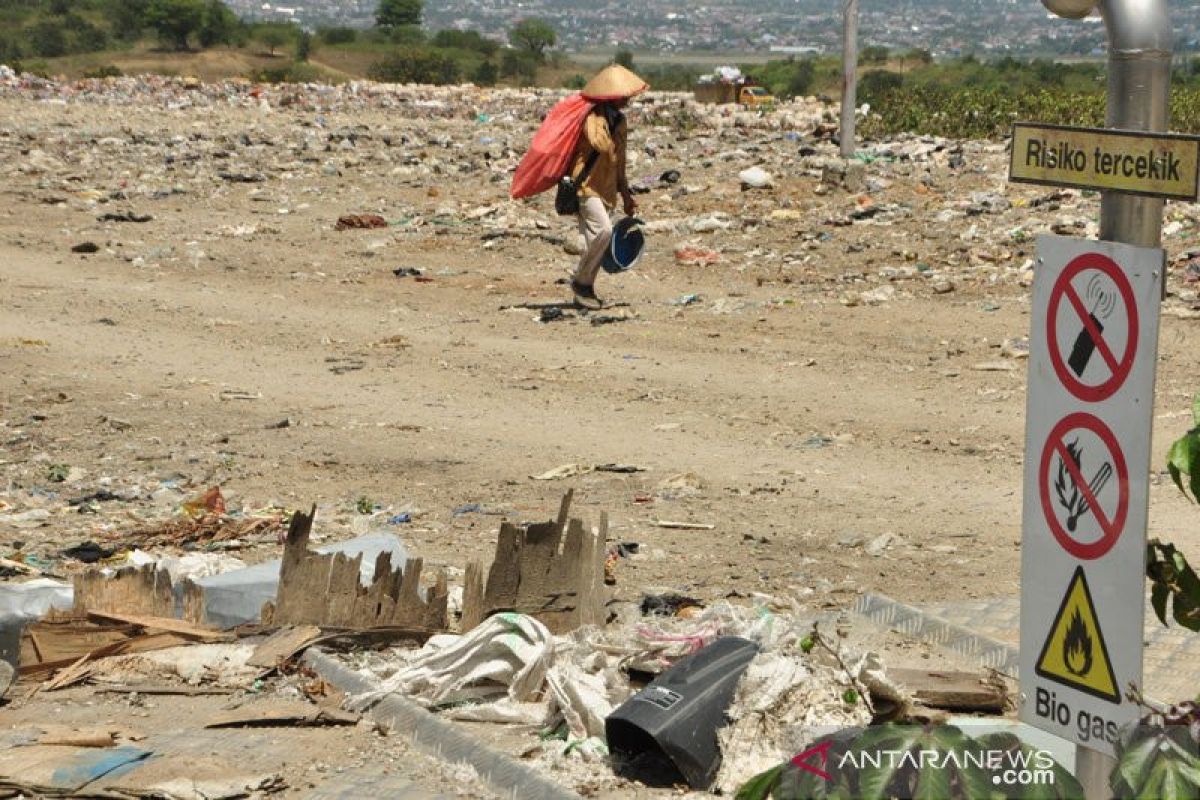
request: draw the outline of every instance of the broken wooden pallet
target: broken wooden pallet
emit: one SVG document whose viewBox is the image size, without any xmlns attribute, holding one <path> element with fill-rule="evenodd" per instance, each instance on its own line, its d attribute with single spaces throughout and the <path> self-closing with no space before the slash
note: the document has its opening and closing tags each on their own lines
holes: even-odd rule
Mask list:
<svg viewBox="0 0 1200 800">
<path fill-rule="evenodd" d="M 176 618 L 176 590 L 167 571 L 150 564 L 139 567 L 127 567 L 108 577 L 98 570 L 81 573 L 74 578 L 74 606 L 77 611 L 102 612 L 161 618 Z M 184 580 L 180 589 L 184 618 L 197 624 L 202 623 L 204 606 L 202 589 L 190 580 Z"/>
<path fill-rule="evenodd" d="M 410 557 L 402 567 L 392 569 L 390 553 L 381 553 L 376 560 L 371 585 L 363 587 L 359 579 L 362 555 L 351 558 L 341 553 L 325 555 L 309 551 L 307 547 L 315 514 L 315 506 L 310 514 L 294 513 L 287 536 L 275 602 L 264 604 L 262 615 L 263 625 L 315 625 L 325 627 L 360 629 L 384 626 L 402 626 L 434 631 L 446 630 L 447 624 L 448 590 L 444 573 L 439 573 L 436 583 L 422 599 L 420 582 L 423 560 Z"/>
<path fill-rule="evenodd" d="M 605 620 L 604 564 L 606 553 L 607 515 L 601 514 L 599 531 L 586 530 L 580 519 L 568 519 L 573 490 L 564 495 L 557 520 L 523 527 L 502 523 L 494 558 L 485 582 L 483 565 L 473 561 L 467 567 L 464 586 L 462 629 L 468 632 L 492 614 L 503 611 L 514 611 L 535 617 L 556 634 L 566 633 L 585 625 L 602 625 Z"/>
</svg>

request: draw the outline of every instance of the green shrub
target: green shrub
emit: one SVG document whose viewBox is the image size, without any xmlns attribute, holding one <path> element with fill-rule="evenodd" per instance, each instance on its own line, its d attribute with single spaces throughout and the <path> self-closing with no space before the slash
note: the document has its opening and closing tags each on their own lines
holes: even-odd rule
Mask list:
<svg viewBox="0 0 1200 800">
<path fill-rule="evenodd" d="M 482 61 L 472 75 L 472 81 L 477 85 L 483 87 L 494 86 L 499 78 L 499 71 L 495 63 L 490 60 Z"/>
<path fill-rule="evenodd" d="M 489 58 L 495 55 L 499 49 L 499 45 L 496 41 L 486 38 L 476 31 L 442 30 L 435 34 L 429 42 L 435 47 L 457 49 L 479 53 Z"/>
<path fill-rule="evenodd" d="M 350 44 L 355 42 L 358 37 L 358 31 L 352 28 L 345 27 L 318 28 L 317 35 L 321 42 L 328 45 Z"/>
<path fill-rule="evenodd" d="M 461 78 L 461 69 L 459 64 L 452 58 L 435 50 L 427 48 L 413 48 L 398 51 L 374 64 L 369 68 L 368 75 L 372 80 L 393 83 L 420 83 L 440 85 L 458 83 Z"/>
<path fill-rule="evenodd" d="M 86 71 L 82 74 L 84 78 L 101 79 L 113 77 L 120 77 L 124 74 L 121 69 L 114 65 L 110 64 L 105 64 Z"/>
</svg>

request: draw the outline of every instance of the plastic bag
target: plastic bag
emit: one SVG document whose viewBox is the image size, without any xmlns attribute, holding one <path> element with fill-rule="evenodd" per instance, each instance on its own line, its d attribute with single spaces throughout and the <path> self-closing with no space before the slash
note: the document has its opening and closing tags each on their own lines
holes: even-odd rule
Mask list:
<svg viewBox="0 0 1200 800">
<path fill-rule="evenodd" d="M 580 94 L 573 94 L 561 101 L 551 109 L 535 134 L 528 150 L 514 173 L 510 194 L 513 199 L 529 197 L 555 187 L 567 171 L 583 130 L 584 122 L 595 105 Z"/>
</svg>

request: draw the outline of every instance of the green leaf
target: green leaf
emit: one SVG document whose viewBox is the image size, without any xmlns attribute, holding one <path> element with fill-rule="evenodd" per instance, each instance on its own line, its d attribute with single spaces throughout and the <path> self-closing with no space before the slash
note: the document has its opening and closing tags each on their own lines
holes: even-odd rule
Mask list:
<svg viewBox="0 0 1200 800">
<path fill-rule="evenodd" d="M 1190 800 L 1200 795 L 1200 760 L 1175 739 L 1179 737 L 1188 738 L 1184 726 L 1137 728 L 1128 747 L 1123 747 L 1117 768 L 1114 773 L 1112 783 L 1121 795 L 1138 798 L 1161 798 L 1165 800 Z"/>
<path fill-rule="evenodd" d="M 773 768 L 753 777 L 740 787 L 735 795 L 735 800 L 768 800 L 778 783 L 785 764 L 781 764 Z"/>
<path fill-rule="evenodd" d="M 950 781 L 952 770 L 948 768 L 940 769 L 924 769 L 919 772 L 916 790 L 913 795 L 913 800 L 944 800 L 952 796 L 950 790 Z"/>
<path fill-rule="evenodd" d="M 1200 435 L 1191 431 L 1186 437 L 1188 453 L 1188 462 L 1193 468 L 1186 471 L 1190 477 L 1189 485 L 1194 499 L 1200 502 Z"/>
<path fill-rule="evenodd" d="M 1167 620 L 1167 604 L 1170 597 L 1170 590 L 1166 585 L 1159 583 L 1154 583 L 1152 590 L 1152 605 L 1156 615 L 1162 624 L 1166 626 L 1169 624 Z"/>
<path fill-rule="evenodd" d="M 1120 758 L 1116 768 L 1116 772 L 1134 792 L 1143 784 L 1157 750 L 1158 739 L 1157 735 L 1150 735 L 1143 739 L 1133 742 L 1120 754 Z"/>
<path fill-rule="evenodd" d="M 1195 632 L 1200 632 L 1200 599 L 1193 595 L 1178 593 L 1174 596 L 1173 615 L 1176 622 L 1181 626 Z"/>
<path fill-rule="evenodd" d="M 1183 473 L 1191 474 L 1190 451 L 1188 440 L 1190 438 L 1186 435 L 1173 443 L 1168 453 L 1168 469 L 1177 487 L 1184 496 L 1188 497 L 1187 491 L 1182 482 L 1181 477 Z"/>
</svg>

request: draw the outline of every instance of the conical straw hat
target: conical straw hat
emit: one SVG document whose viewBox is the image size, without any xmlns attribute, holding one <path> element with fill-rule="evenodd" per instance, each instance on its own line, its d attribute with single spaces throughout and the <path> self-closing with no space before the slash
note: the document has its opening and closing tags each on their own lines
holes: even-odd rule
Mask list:
<svg viewBox="0 0 1200 800">
<path fill-rule="evenodd" d="M 582 94 L 586 99 L 599 102 L 629 98 L 646 91 L 650 87 L 647 83 L 627 68 L 617 64 L 612 64 L 602 70 L 589 81 L 582 90 Z"/>
</svg>

